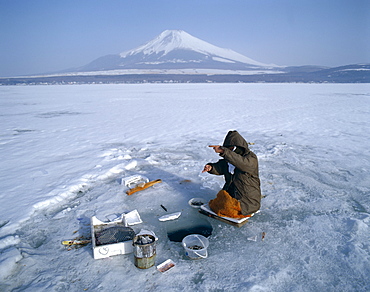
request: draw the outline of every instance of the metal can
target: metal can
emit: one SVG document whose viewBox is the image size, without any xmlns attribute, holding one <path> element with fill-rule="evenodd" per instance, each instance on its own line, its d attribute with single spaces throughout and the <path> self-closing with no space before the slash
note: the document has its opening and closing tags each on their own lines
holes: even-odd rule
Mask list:
<svg viewBox="0 0 370 292">
<path fill-rule="evenodd" d="M 151 267 L 154 266 L 155 262 L 156 254 L 156 241 L 154 236 L 153 235 L 145 234 L 141 234 L 143 235 L 139 235 L 135 236 L 133 240 L 135 264 L 136 267 L 142 269 L 146 269 Z"/>
</svg>

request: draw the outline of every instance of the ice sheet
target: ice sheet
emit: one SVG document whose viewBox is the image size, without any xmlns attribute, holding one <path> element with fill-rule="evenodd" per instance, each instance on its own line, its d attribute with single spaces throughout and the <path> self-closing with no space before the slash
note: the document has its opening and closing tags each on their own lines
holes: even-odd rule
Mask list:
<svg viewBox="0 0 370 292">
<path fill-rule="evenodd" d="M 370 179 L 370 130 L 370 90 L 368 84 L 141 84 L 127 85 L 24 86 L 0 87 L 0 145 L 1 165 L 0 186 L 0 291 L 7 291 L 159 291 L 337 291 L 369 291 L 370 257 L 369 241 Z M 200 173 L 205 163 L 220 159 L 207 145 L 221 143 L 227 131 L 235 128 L 244 136 L 259 159 L 261 184 L 263 195 L 261 213 L 243 227 L 237 228 L 212 219 L 213 232 L 209 239 L 208 258 L 201 261 L 188 260 L 180 243 L 168 241 L 164 222 L 159 222 L 158 217 L 178 211 L 199 213 L 187 204 L 192 197 L 200 197 L 208 201 L 216 196 L 223 184 L 223 178 Z M 91 245 L 69 251 L 59 242 L 90 234 L 90 217 L 106 218 L 109 214 L 119 214 L 137 209 L 144 223 L 132 226 L 135 232 L 145 229 L 154 231 L 158 238 L 156 266 L 171 257 L 177 267 L 164 276 L 152 268 L 146 271 L 137 270 L 132 255 L 122 255 L 100 260 L 93 260 Z M 119 182 L 120 178 L 136 174 L 145 176 L 151 180 L 161 178 L 164 182 L 128 197 Z M 265 240 L 261 240 L 262 231 L 266 233 Z M 256 241 L 247 240 L 256 236 Z"/>
</svg>

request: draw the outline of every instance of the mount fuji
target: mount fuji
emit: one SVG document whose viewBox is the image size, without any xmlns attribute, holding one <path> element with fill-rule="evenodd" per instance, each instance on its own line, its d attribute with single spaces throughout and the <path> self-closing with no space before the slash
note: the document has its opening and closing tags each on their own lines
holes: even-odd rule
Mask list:
<svg viewBox="0 0 370 292">
<path fill-rule="evenodd" d="M 303 65 L 299 66 L 280 66 L 272 64 L 267 64 L 256 61 L 232 50 L 218 47 L 195 37 L 181 30 L 166 30 L 154 39 L 134 49 L 117 54 L 103 56 L 82 67 L 64 70 L 58 72 L 36 75 L 5 78 L 0 78 L 0 85 L 29 84 L 64 84 L 87 83 L 108 83 L 179 82 L 183 83 L 218 82 L 232 82 L 236 83 L 245 82 L 301 82 L 360 83 L 370 83 L 370 64 L 355 64 L 331 68 L 320 66 Z"/>
<path fill-rule="evenodd" d="M 201 69 L 238 70 L 246 70 L 250 71 L 259 70 L 273 70 L 280 67 L 272 64 L 265 64 L 251 59 L 243 55 L 231 50 L 218 47 L 195 37 L 182 30 L 166 30 L 152 40 L 134 49 L 114 55 L 109 55 L 101 57 L 84 66 L 77 69 L 77 72 L 116 70 L 139 69 Z"/>
</svg>

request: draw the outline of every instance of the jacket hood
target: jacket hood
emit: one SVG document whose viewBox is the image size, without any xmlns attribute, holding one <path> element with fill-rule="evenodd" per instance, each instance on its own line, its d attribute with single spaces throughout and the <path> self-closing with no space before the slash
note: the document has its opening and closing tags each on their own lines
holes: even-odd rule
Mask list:
<svg viewBox="0 0 370 292">
<path fill-rule="evenodd" d="M 229 131 L 224 140 L 223 146 L 226 147 L 234 146 L 243 148 L 244 150 L 245 148 L 245 153 L 249 152 L 249 149 L 247 141 L 236 131 Z"/>
</svg>

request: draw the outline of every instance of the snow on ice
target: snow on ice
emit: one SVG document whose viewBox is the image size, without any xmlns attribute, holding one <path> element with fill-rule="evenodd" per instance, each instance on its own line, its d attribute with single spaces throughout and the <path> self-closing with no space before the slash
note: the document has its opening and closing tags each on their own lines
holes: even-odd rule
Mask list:
<svg viewBox="0 0 370 292">
<path fill-rule="evenodd" d="M 370 200 L 369 196 L 370 180 L 370 89 L 368 84 L 143 84 L 139 85 L 97 85 L 0 87 L 0 152 L 1 156 L 0 233 L 0 291 L 6 291 L 160 291 L 370 291 L 370 285 Z M 197 213 L 187 202 L 192 198 L 212 199 L 223 184 L 222 178 L 200 173 L 204 164 L 219 158 L 207 145 L 221 142 L 229 129 L 236 129 L 244 136 L 259 159 L 263 195 L 261 211 L 239 229 Z M 90 218 L 95 215 L 102 221 L 136 209 L 144 223 L 133 226 L 135 232 L 145 229 L 154 231 L 158 238 L 156 265 L 172 258 L 176 266 L 163 275 L 154 268 L 140 270 L 135 267 L 132 253 L 99 260 L 93 260 L 91 245 L 68 251 L 60 241 L 90 235 Z M 167 240 L 166 223 L 157 219 L 167 213 L 161 206 L 165 206 L 169 213 L 182 212 L 181 218 L 200 218 L 209 220 L 213 227 L 213 233 L 209 238 L 208 258 L 195 261 L 187 259 L 181 244 Z M 164 181 L 144 191 L 127 196 L 120 178 L 137 174 Z"/>
</svg>

